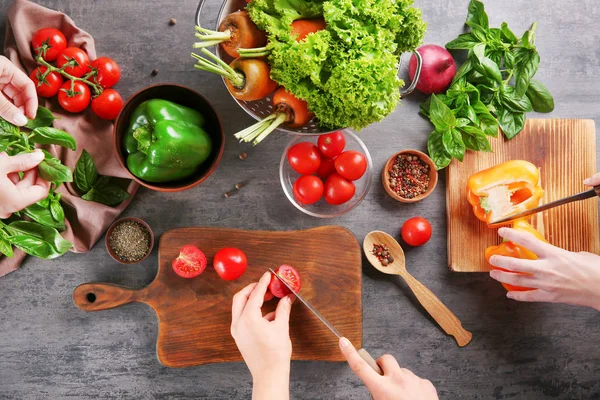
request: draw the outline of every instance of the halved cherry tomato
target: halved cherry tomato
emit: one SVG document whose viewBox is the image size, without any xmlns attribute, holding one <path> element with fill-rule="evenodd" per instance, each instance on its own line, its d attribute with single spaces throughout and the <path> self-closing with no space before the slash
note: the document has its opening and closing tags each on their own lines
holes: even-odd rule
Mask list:
<svg viewBox="0 0 600 400">
<path fill-rule="evenodd" d="M 344 152 L 335 158 L 335 165 L 336 171 L 343 177 L 351 181 L 359 180 L 364 174 L 367 168 L 367 159 L 362 153 L 352 150 Z"/>
<path fill-rule="evenodd" d="M 178 257 L 173 260 L 172 267 L 176 274 L 184 278 L 193 278 L 201 274 L 205 269 L 207 265 L 207 259 L 203 252 L 195 246 L 191 245 L 186 245 L 181 249 Z"/>
<path fill-rule="evenodd" d="M 401 235 L 404 241 L 408 244 L 412 246 L 420 246 L 426 243 L 430 239 L 432 232 L 432 228 L 429 222 L 425 218 L 419 217 L 414 217 L 407 220 L 402 227 L 401 231 Z"/>
<path fill-rule="evenodd" d="M 337 173 L 330 175 L 325 182 L 325 194 L 324 194 L 326 202 L 332 205 L 340 205 L 347 202 L 354 196 L 356 189 L 355 185 L 351 182 L 347 180 Z"/>
<path fill-rule="evenodd" d="M 58 92 L 60 88 L 63 83 L 63 79 L 61 75 L 57 72 L 51 72 L 42 79 L 43 74 L 47 71 L 47 66 L 40 66 L 31 72 L 30 77 L 36 87 L 36 91 L 38 95 L 42 97 L 49 98 L 55 96 Z"/>
<path fill-rule="evenodd" d="M 89 70 L 89 66 L 90 62 L 89 58 L 86 52 L 80 48 L 74 47 L 68 47 L 60 53 L 58 57 L 56 62 L 58 68 L 62 68 L 66 63 L 72 64 L 72 65 L 65 67 L 64 71 L 69 74 L 75 77 L 81 77 L 86 74 Z"/>
<path fill-rule="evenodd" d="M 323 157 L 321 159 L 321 163 L 318 170 L 316 172 L 318 176 L 324 179 L 328 177 L 332 174 L 336 172 L 335 166 L 334 159 Z"/>
<path fill-rule="evenodd" d="M 314 204 L 322 198 L 324 190 L 324 186 L 321 179 L 313 175 L 303 175 L 294 182 L 293 191 L 294 196 L 299 203 L 308 205 L 309 204 Z"/>
<path fill-rule="evenodd" d="M 315 144 L 308 142 L 300 142 L 291 147 L 287 156 L 292 169 L 301 174 L 309 175 L 315 173 L 319 168 L 321 161 L 321 156 L 317 147 Z"/>
<path fill-rule="evenodd" d="M 328 134 L 319 136 L 318 141 L 318 146 L 320 151 L 323 156 L 330 158 L 334 158 L 342 153 L 345 147 L 345 138 L 342 132 L 339 131 Z"/>
<path fill-rule="evenodd" d="M 105 89 L 100 95 L 92 99 L 91 104 L 93 112 L 101 118 L 107 120 L 113 120 L 117 117 L 123 106 L 123 101 L 119 93 L 113 89 Z"/>
<path fill-rule="evenodd" d="M 283 279 L 288 283 L 296 293 L 300 291 L 301 287 L 301 281 L 299 272 L 293 267 L 289 265 L 284 264 L 279 267 L 275 272 Z M 285 284 L 280 281 L 276 276 L 272 274 L 270 283 L 269 284 L 269 290 L 275 297 L 282 298 L 291 293 L 291 291 L 287 288 Z"/>
<path fill-rule="evenodd" d="M 56 60 L 59 55 L 67 46 L 67 41 L 63 33 L 57 29 L 53 28 L 42 28 L 33 35 L 32 44 L 33 49 L 36 56 L 41 54 L 44 60 L 50 62 Z"/>
<path fill-rule="evenodd" d="M 236 248 L 223 248 L 216 253 L 213 261 L 213 265 L 218 275 L 225 280 L 236 280 L 244 274 L 248 264 L 247 258 L 244 252 Z"/>
<path fill-rule="evenodd" d="M 92 82 L 100 84 L 104 88 L 109 88 L 115 85 L 120 79 L 121 73 L 120 68 L 116 62 L 112 59 L 108 57 L 99 57 L 91 62 L 89 66 L 90 70 L 95 71 L 96 75 L 92 78 Z"/>
<path fill-rule="evenodd" d="M 81 81 L 75 81 L 73 85 L 73 89 L 71 89 L 71 81 L 67 81 L 62 86 L 58 93 L 58 101 L 62 108 L 72 113 L 77 113 L 86 109 L 90 102 L 91 93 L 89 87 Z"/>
</svg>

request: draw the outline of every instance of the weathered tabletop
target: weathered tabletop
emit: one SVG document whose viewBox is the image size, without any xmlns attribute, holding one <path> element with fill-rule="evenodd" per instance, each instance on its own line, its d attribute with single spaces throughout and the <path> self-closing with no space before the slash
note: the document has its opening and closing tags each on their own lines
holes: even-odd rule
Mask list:
<svg viewBox="0 0 600 400">
<path fill-rule="evenodd" d="M 415 205 L 403 205 L 391 200 L 377 183 L 359 207 L 343 217 L 328 221 L 307 217 L 288 203 L 280 187 L 277 166 L 288 136 L 275 134 L 254 150 L 233 140 L 232 134 L 252 122 L 228 95 L 218 77 L 194 70 L 190 56 L 196 0 L 129 1 L 115 0 L 91 1 L 39 0 L 44 5 L 65 12 L 95 37 L 97 51 L 115 58 L 121 66 L 123 76 L 118 88 L 125 98 L 138 89 L 156 82 L 176 82 L 199 90 L 211 100 L 223 118 L 227 137 L 225 155 L 217 171 L 201 186 L 180 194 L 163 194 L 141 189 L 125 213 L 145 219 L 158 235 L 169 228 L 197 225 L 282 230 L 306 228 L 333 223 L 350 228 L 361 241 L 366 233 L 377 228 L 396 235 L 405 219 L 419 214 L 431 220 L 435 232 L 427 246 L 407 251 L 407 268 L 441 298 L 474 334 L 472 343 L 461 349 L 432 322 L 415 300 L 405 284 L 364 267 L 364 345 L 374 355 L 392 353 L 402 365 L 433 381 L 441 398 L 582 399 L 600 398 L 600 314 L 592 310 L 559 305 L 521 304 L 505 299 L 505 290 L 485 274 L 450 274 L 446 264 L 445 182 L 441 181 L 432 197 Z M 161 367 L 155 356 L 156 318 L 151 308 L 136 304 L 105 312 L 86 313 L 73 306 L 72 291 L 80 282 L 103 281 L 139 287 L 151 282 L 156 272 L 156 254 L 140 265 L 124 267 L 110 259 L 101 240 L 88 255 L 71 254 L 51 262 L 28 258 L 23 268 L 0 279 L 0 398 L 21 399 L 130 399 L 250 399 L 251 378 L 244 364 L 220 364 L 177 370 Z M 547 84 L 557 101 L 553 117 L 600 119 L 600 27 L 600 10 L 595 0 L 486 1 L 494 27 L 506 20 L 515 31 L 522 32 L 535 20 L 539 21 L 537 40 L 542 59 L 538 78 Z M 404 148 L 424 148 L 431 126 L 417 114 L 420 95 L 409 97 L 390 117 L 360 133 L 373 155 L 376 175 L 393 151 Z M 317 362 L 293 362 L 291 388 L 294 399 L 366 399 L 368 393 L 346 365 Z M 416 0 L 430 26 L 426 40 L 443 44 L 461 32 L 468 0 Z M 249 180 L 249 185 L 228 200 L 222 195 L 240 180 Z M 213 26 L 220 1 L 208 0 L 206 21 Z M 2 0 L 2 22 L 11 0 Z M 250 154 L 244 162 L 237 158 L 242 150 Z M 172 16 L 179 22 L 171 28 L 167 23 Z M 153 68 L 160 70 L 157 77 L 149 77 Z"/>
</svg>

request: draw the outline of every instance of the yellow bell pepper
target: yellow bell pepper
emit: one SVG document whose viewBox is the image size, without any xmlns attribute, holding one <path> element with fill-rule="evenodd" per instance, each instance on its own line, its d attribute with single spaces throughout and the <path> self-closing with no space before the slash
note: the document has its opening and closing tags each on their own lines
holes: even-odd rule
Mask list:
<svg viewBox="0 0 600 400">
<path fill-rule="evenodd" d="M 539 186 L 540 176 L 539 169 L 532 163 L 521 160 L 512 160 L 497 165 L 472 175 L 468 180 L 467 191 L 467 199 L 472 206 L 476 217 L 492 226 L 494 221 L 537 207 L 543 195 L 543 189 Z"/>
<path fill-rule="evenodd" d="M 490 262 L 490 258 L 494 255 L 498 255 L 523 259 L 535 260 L 539 257 L 525 247 L 516 244 L 512 242 L 507 241 L 495 246 L 491 246 L 486 249 L 485 254 L 485 258 L 488 263 Z M 537 238 L 545 242 L 547 242 L 543 236 L 525 220 L 517 220 L 513 222 L 512 228 L 524 232 L 528 232 L 532 234 Z M 507 291 L 521 291 L 534 290 L 531 288 L 521 287 L 503 283 L 502 284 Z M 508 271 L 505 269 L 497 267 L 490 264 L 493 269 Z"/>
</svg>

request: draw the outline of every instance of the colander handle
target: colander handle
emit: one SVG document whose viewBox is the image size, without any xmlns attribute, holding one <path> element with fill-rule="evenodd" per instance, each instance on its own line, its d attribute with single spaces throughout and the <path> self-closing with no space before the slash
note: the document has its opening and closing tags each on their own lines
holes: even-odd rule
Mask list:
<svg viewBox="0 0 600 400">
<path fill-rule="evenodd" d="M 199 26 L 201 26 L 201 16 L 202 12 L 205 2 L 205 0 L 199 0 L 199 4 L 198 4 L 195 16 L 195 24 Z"/>
<path fill-rule="evenodd" d="M 409 86 L 405 89 L 400 89 L 400 97 L 402 98 L 409 94 L 413 92 L 419 80 L 422 68 L 422 58 L 420 54 L 416 51 L 412 53 L 416 56 L 417 64 L 414 78 L 413 79 Z"/>
</svg>

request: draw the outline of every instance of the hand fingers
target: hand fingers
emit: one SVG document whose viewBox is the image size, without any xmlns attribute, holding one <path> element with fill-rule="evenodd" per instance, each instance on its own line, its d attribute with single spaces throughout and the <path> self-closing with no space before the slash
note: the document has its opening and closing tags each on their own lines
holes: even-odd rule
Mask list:
<svg viewBox="0 0 600 400">
<path fill-rule="evenodd" d="M 507 298 L 523 302 L 555 302 L 556 300 L 553 294 L 542 290 L 536 289 L 537 290 L 523 291 L 511 291 L 507 293 Z"/>
<path fill-rule="evenodd" d="M 357 351 L 347 338 L 342 337 L 339 342 L 340 349 L 354 373 L 360 378 L 367 387 L 377 384 L 377 380 L 381 376 L 371 368 L 363 358 L 359 355 Z"/>
<path fill-rule="evenodd" d="M 275 312 L 276 314 L 276 321 L 281 324 L 285 326 L 289 326 L 289 321 L 292 305 L 295 298 L 293 295 L 288 295 L 280 299 Z"/>
<path fill-rule="evenodd" d="M 534 253 L 539 257 L 545 256 L 557 252 L 558 248 L 540 240 L 528 232 L 523 232 L 509 228 L 500 228 L 497 233 L 505 239 L 509 241 L 522 246 Z"/>
<path fill-rule="evenodd" d="M 0 154 L 0 170 L 5 173 L 18 172 L 27 171 L 38 166 L 45 156 L 43 152 L 39 150 L 37 150 L 31 153 L 25 153 L 10 157 L 5 154 L 4 153 Z"/>
<path fill-rule="evenodd" d="M 242 314 L 249 297 L 256 285 L 256 283 L 251 283 L 241 290 L 234 295 L 232 303 L 232 325 L 237 321 Z"/>
<path fill-rule="evenodd" d="M 529 273 L 534 274 L 542 272 L 543 270 L 540 266 L 541 261 L 537 260 L 521 259 L 517 258 L 498 255 L 495 255 L 490 258 L 490 264 L 497 267 L 516 272 Z"/>
<path fill-rule="evenodd" d="M 600 172 L 587 179 L 585 179 L 583 183 L 588 186 L 595 186 L 600 185 Z"/>
<path fill-rule="evenodd" d="M 271 279 L 271 272 L 266 272 L 261 278 L 252 292 L 247 303 L 247 305 L 244 311 L 248 311 L 252 313 L 256 316 L 263 316 L 260 310 L 264 302 L 264 297 Z"/>
<path fill-rule="evenodd" d="M 497 281 L 520 287 L 536 288 L 540 288 L 540 281 L 530 276 L 518 273 L 507 272 L 498 270 L 493 270 L 490 272 L 490 276 Z"/>
<path fill-rule="evenodd" d="M 275 311 L 271 311 L 273 312 L 270 312 L 263 317 L 266 321 L 271 322 L 275 320 L 276 315 Z"/>
<path fill-rule="evenodd" d="M 16 184 L 20 181 L 20 177 L 19 177 L 18 173 L 9 173 L 7 176 L 10 181 L 14 184 Z"/>
<path fill-rule="evenodd" d="M 16 186 L 25 188 L 26 187 L 30 186 L 35 185 L 36 182 L 38 178 L 38 172 L 36 168 L 34 168 L 24 172 L 23 177 L 16 185 Z"/>
<path fill-rule="evenodd" d="M 2 68 L 3 80 L 6 84 L 5 86 L 11 86 L 16 89 L 16 93 L 22 93 L 25 107 L 25 113 L 30 119 L 34 119 L 37 111 L 38 103 L 37 95 L 33 81 L 22 71 L 9 61 L 6 59 L 2 61 Z M 22 120 L 17 122 L 12 115 L 8 118 L 2 114 L 3 106 L 0 104 L 0 115 L 20 126 L 26 124 L 26 120 L 21 125 Z M 13 92 L 11 97 L 15 98 L 15 93 Z M 8 101 L 5 97 L 4 100 Z"/>
<path fill-rule="evenodd" d="M 388 354 L 385 354 L 378 359 L 377 362 L 383 371 L 385 376 L 401 373 L 401 369 L 396 359 L 392 356 Z"/>
<path fill-rule="evenodd" d="M 20 196 L 20 201 L 22 208 L 24 208 L 39 201 L 40 201 L 48 196 L 48 188 L 36 185 L 32 185 L 27 187 L 17 186 Z"/>
<path fill-rule="evenodd" d="M 17 107 L 10 102 L 4 95 L 0 94 L 0 117 L 1 117 L 17 126 L 23 126 L 27 123 L 27 119 L 23 113 L 17 109 Z"/>
<path fill-rule="evenodd" d="M 35 185 L 38 186 L 45 188 L 47 190 L 49 190 L 50 189 L 51 183 L 46 181 L 42 178 L 39 176 L 39 172 L 36 180 Z"/>
</svg>

